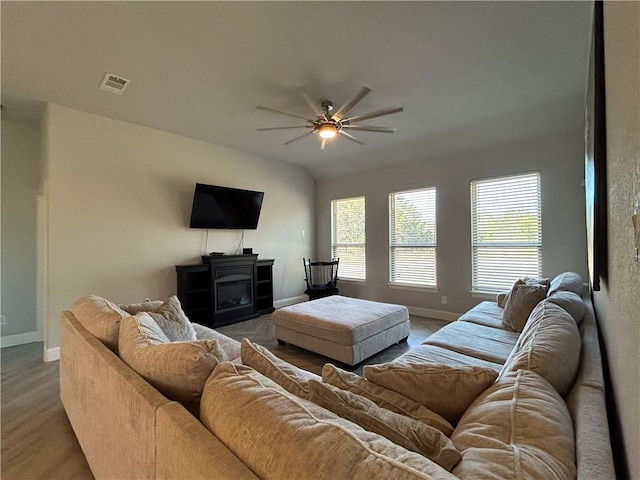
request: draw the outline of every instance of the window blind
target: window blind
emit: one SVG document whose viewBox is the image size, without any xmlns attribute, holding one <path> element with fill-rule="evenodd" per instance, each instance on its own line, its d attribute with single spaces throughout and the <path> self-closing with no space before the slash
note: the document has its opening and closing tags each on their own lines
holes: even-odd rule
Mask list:
<svg viewBox="0 0 640 480">
<path fill-rule="evenodd" d="M 365 223 L 365 197 L 355 197 L 353 198 L 332 200 L 332 257 L 340 259 L 339 265 L 338 278 L 343 279 L 366 280 L 366 246 Z"/>
<path fill-rule="evenodd" d="M 515 280 L 523 276 L 539 277 L 541 273 L 541 249 L 542 245 L 541 226 L 541 206 L 540 173 L 522 175 L 475 181 L 471 182 L 472 242 L 473 284 L 471 288 L 475 291 L 496 291 L 510 289 Z"/>
<path fill-rule="evenodd" d="M 390 271 L 389 278 L 391 283 L 436 287 L 437 283 L 436 217 L 436 191 L 435 187 L 396 192 L 392 192 L 389 197 L 390 219 L 389 257 Z"/>
</svg>

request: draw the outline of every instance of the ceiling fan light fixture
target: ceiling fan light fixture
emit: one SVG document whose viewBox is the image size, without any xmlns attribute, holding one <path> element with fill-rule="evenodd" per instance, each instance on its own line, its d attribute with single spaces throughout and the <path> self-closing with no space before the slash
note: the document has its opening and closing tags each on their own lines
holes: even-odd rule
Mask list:
<svg viewBox="0 0 640 480">
<path fill-rule="evenodd" d="M 329 123 L 324 123 L 326 124 L 322 124 L 318 129 L 319 136 L 325 139 L 330 139 L 335 137 L 337 133 L 337 126 L 333 124 Z"/>
</svg>

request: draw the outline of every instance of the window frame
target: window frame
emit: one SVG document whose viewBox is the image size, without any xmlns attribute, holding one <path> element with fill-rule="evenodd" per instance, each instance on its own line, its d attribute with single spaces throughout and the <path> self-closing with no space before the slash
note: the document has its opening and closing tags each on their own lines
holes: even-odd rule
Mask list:
<svg viewBox="0 0 640 480">
<path fill-rule="evenodd" d="M 338 278 L 340 281 L 355 282 L 366 282 L 366 275 L 367 271 L 366 264 L 366 197 L 362 195 L 357 196 L 333 199 L 331 201 L 331 217 L 330 221 L 331 225 L 331 258 L 340 258 L 338 273 Z M 362 199 L 363 205 L 363 222 L 362 229 L 364 233 L 364 242 L 340 243 L 336 241 L 337 234 L 336 215 L 335 209 L 340 202 L 354 201 Z M 337 250 L 342 247 L 362 248 L 362 267 L 361 265 L 362 276 L 350 276 L 351 271 L 347 270 L 347 275 L 344 274 L 345 268 L 345 258 L 348 258 L 344 254 L 340 255 Z"/>
<path fill-rule="evenodd" d="M 524 275 L 540 277 L 542 266 L 542 177 L 539 171 L 471 180 L 470 185 L 470 222 L 471 268 L 472 272 L 471 285 L 471 293 L 481 295 L 492 294 L 510 289 L 514 281 Z M 537 240 L 532 242 L 503 241 L 499 242 L 476 242 L 476 232 L 478 228 L 477 195 L 477 185 L 504 180 L 523 181 L 528 177 L 535 177 L 536 185 L 534 189 L 537 196 L 536 203 L 528 207 L 536 210 L 537 228 Z M 495 249 L 509 250 L 526 249 L 537 249 L 535 271 L 528 270 L 524 264 L 520 274 L 515 274 L 510 284 L 499 284 L 492 288 L 478 279 L 478 261 L 476 251 L 480 249 L 488 250 Z M 503 195 L 498 201 L 508 199 L 509 195 Z"/>
<path fill-rule="evenodd" d="M 430 291 L 437 292 L 438 288 L 437 235 L 437 187 L 432 185 L 431 186 L 421 187 L 394 191 L 389 193 L 388 207 L 389 211 L 388 226 L 389 230 L 388 235 L 388 285 L 391 287 L 422 291 L 426 290 Z M 395 241 L 395 231 L 394 233 L 397 196 L 400 194 L 409 194 L 415 192 L 424 192 L 427 194 L 433 192 L 433 222 L 432 226 L 434 234 L 434 238 L 433 242 L 411 243 L 401 242 Z M 394 260 L 394 250 L 407 249 L 407 248 L 430 251 L 433 251 L 434 266 L 433 271 L 428 273 L 434 279 L 434 283 L 428 283 L 417 281 L 398 281 L 398 272 L 393 271 L 396 264 Z M 431 207 L 428 203 L 426 207 Z"/>
</svg>

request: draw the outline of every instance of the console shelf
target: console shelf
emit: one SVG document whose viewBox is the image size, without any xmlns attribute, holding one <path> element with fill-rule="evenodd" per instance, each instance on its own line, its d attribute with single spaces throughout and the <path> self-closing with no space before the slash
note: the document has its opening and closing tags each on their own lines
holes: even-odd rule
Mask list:
<svg viewBox="0 0 640 480">
<path fill-rule="evenodd" d="M 260 315 L 273 312 L 273 277 L 272 273 L 273 259 L 258 259 L 256 254 L 248 255 L 203 256 L 203 265 L 176 265 L 178 293 L 178 297 L 187 316 L 191 321 L 212 327 L 222 326 L 254 318 Z"/>
</svg>

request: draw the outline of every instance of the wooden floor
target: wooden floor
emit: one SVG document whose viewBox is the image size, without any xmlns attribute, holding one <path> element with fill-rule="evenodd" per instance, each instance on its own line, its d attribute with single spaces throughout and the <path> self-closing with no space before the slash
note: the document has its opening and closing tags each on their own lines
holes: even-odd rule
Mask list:
<svg viewBox="0 0 640 480">
<path fill-rule="evenodd" d="M 59 397 L 59 361 L 44 363 L 42 359 L 43 347 L 41 342 L 1 349 L 1 438 L 0 477 L 4 480 L 73 479 L 93 479 L 91 472 L 69 423 Z M 220 328 L 220 332 L 239 340 L 246 337 L 267 347 L 280 357 L 300 367 L 319 374 L 323 365 L 332 360 L 290 345 L 278 346 L 269 316 L 263 316 L 256 319 Z M 353 372 L 361 373 L 363 365 L 388 361 L 417 345 L 444 325 L 443 321 L 411 317 L 411 335 L 406 343 L 395 345 L 372 357 L 358 366 Z"/>
</svg>

